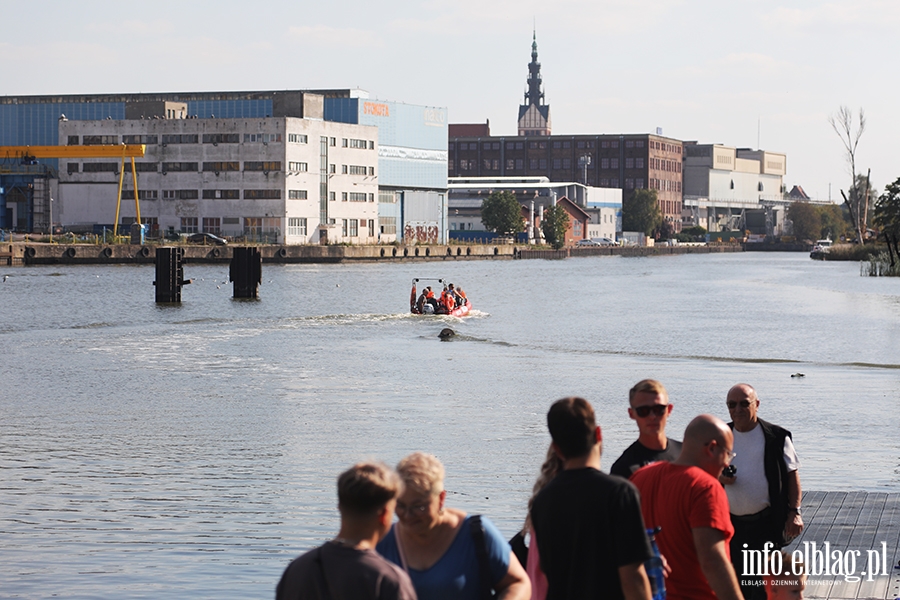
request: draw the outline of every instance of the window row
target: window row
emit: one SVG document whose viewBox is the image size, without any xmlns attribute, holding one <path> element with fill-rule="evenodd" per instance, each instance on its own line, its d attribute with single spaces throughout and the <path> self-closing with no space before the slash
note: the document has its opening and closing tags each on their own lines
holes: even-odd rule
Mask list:
<svg viewBox="0 0 900 600">
<path fill-rule="evenodd" d="M 654 141 L 650 141 L 649 144 L 650 148 L 660 150 L 666 152 L 681 154 L 682 152 L 682 146 L 678 144 L 672 144 L 661 142 Z"/>
<path fill-rule="evenodd" d="M 649 179 L 649 185 L 650 189 L 656 189 L 661 191 L 682 192 L 682 185 L 680 181 L 664 180 L 653 178 Z"/>
<path fill-rule="evenodd" d="M 293 133 L 288 135 L 288 143 L 297 143 L 308 144 L 308 136 L 305 134 L 299 134 Z"/>
<path fill-rule="evenodd" d="M 367 175 L 374 176 L 375 172 L 374 167 L 370 167 L 357 165 L 342 165 L 342 174 L 359 175 Z"/>
<path fill-rule="evenodd" d="M 655 158 L 649 158 L 650 168 L 658 170 L 681 173 L 682 171 L 682 166 L 680 162 Z"/>
<path fill-rule="evenodd" d="M 197 134 L 129 134 L 121 136 L 121 143 L 132 145 L 142 144 L 146 145 L 159 144 L 198 144 L 201 140 L 205 144 L 215 144 L 240 143 L 242 139 L 241 133 L 216 133 L 212 134 L 203 134 L 202 138 Z M 120 143 L 118 135 L 70 135 L 67 139 L 67 145 L 116 145 Z M 253 134 L 243 134 L 243 143 L 277 143 L 282 141 L 282 133 L 255 133 Z M 307 136 L 302 134 L 289 134 L 290 141 L 300 143 L 307 143 Z"/>
<path fill-rule="evenodd" d="M 165 162 L 161 163 L 149 162 L 135 162 L 136 172 L 159 172 L 161 166 L 162 173 L 175 172 L 200 172 L 200 163 L 194 162 Z M 82 164 L 77 162 L 67 162 L 67 172 L 71 174 L 81 172 L 85 173 L 112 172 L 118 173 L 120 162 L 87 162 Z M 244 161 L 244 172 L 258 172 L 281 171 L 282 163 L 278 161 Z M 240 171 L 240 163 L 235 161 L 202 162 L 202 172 L 218 172 Z M 292 171 L 307 171 L 306 163 L 288 163 Z M 125 172 L 131 172 L 131 162 L 125 162 Z"/>
<path fill-rule="evenodd" d="M 342 147 L 348 148 L 369 149 L 374 149 L 374 141 L 372 140 L 354 139 L 342 138 Z"/>
<path fill-rule="evenodd" d="M 156 200 L 160 197 L 164 200 L 187 199 L 199 199 L 202 191 L 195 189 L 178 189 L 176 190 L 161 190 L 161 196 L 158 190 L 139 190 L 138 196 L 140 200 Z M 202 199 L 241 199 L 241 189 L 203 189 L 202 194 Z M 243 199 L 281 199 L 282 193 L 280 189 L 244 189 L 243 194 Z M 134 199 L 134 190 L 122 190 L 122 199 Z M 306 199 L 307 192 L 303 190 L 290 190 L 289 194 L 296 192 L 303 194 L 297 199 Z"/>
</svg>

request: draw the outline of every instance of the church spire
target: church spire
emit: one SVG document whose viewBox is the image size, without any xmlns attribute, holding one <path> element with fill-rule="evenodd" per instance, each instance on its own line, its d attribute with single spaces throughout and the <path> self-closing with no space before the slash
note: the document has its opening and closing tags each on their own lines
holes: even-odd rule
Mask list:
<svg viewBox="0 0 900 600">
<path fill-rule="evenodd" d="M 533 34 L 531 61 L 528 66 L 529 72 L 527 83 L 527 90 L 524 96 L 524 104 L 519 107 L 518 130 L 520 136 L 547 136 L 551 134 L 549 106 L 544 103 L 544 93 L 542 89 L 542 80 L 540 70 L 541 65 L 538 61 L 538 53 L 535 27 Z"/>
<path fill-rule="evenodd" d="M 541 88 L 542 81 L 540 71 L 540 64 L 538 61 L 538 52 L 536 38 L 536 29 L 533 32 L 533 38 L 531 58 L 531 62 L 528 66 L 529 70 L 529 74 L 527 84 L 528 90 L 525 94 L 525 101 L 526 105 L 534 104 L 539 105 L 543 105 L 544 94 Z"/>
</svg>

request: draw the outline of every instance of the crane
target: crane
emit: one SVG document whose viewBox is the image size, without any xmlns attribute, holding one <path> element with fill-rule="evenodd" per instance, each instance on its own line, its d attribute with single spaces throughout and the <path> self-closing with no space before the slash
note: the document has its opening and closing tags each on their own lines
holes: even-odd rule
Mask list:
<svg viewBox="0 0 900 600">
<path fill-rule="evenodd" d="M 0 160 L 15 160 L 26 164 L 38 158 L 121 158 L 121 166 L 119 173 L 116 214 L 114 223 L 113 236 L 117 235 L 125 166 L 125 159 L 130 158 L 133 181 L 136 216 L 136 223 L 141 224 L 137 179 L 134 158 L 145 156 L 146 146 L 142 144 L 134 145 L 121 144 L 117 145 L 86 145 L 50 146 L 0 146 Z"/>
</svg>

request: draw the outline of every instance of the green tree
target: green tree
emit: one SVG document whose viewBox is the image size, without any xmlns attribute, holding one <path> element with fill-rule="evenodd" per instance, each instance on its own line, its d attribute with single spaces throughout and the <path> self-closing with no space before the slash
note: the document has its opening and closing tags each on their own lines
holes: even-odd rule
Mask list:
<svg viewBox="0 0 900 600">
<path fill-rule="evenodd" d="M 825 238 L 829 238 L 833 240 L 837 240 L 846 233 L 850 224 L 847 218 L 847 214 L 842 210 L 841 206 L 834 204 L 822 205 L 815 207 L 819 213 L 821 224 L 820 237 Z"/>
<path fill-rule="evenodd" d="M 541 224 L 541 229 L 545 239 L 553 248 L 558 250 L 565 245 L 565 235 L 570 223 L 568 214 L 562 207 L 557 204 L 544 210 L 543 217 Z"/>
<path fill-rule="evenodd" d="M 900 177 L 892 183 L 887 186 L 875 205 L 874 212 L 874 222 L 879 228 L 887 243 L 891 267 L 895 266 L 895 253 L 900 260 L 900 249 L 897 248 L 900 241 Z"/>
<path fill-rule="evenodd" d="M 662 224 L 663 218 L 660 209 L 656 190 L 640 189 L 634 191 L 628 199 L 622 204 L 623 231 L 637 231 L 649 236 Z"/>
<path fill-rule="evenodd" d="M 800 240 L 814 240 L 818 239 L 822 229 L 822 222 L 821 217 L 815 206 L 803 201 L 795 201 L 789 207 L 787 211 L 787 218 L 791 220 L 793 224 L 793 236 Z"/>
<path fill-rule="evenodd" d="M 488 198 L 483 201 L 481 209 L 481 220 L 486 228 L 502 236 L 514 236 L 524 230 L 525 220 L 522 214 L 522 209 L 513 192 L 503 191 L 499 192 L 492 192 Z"/>
</svg>

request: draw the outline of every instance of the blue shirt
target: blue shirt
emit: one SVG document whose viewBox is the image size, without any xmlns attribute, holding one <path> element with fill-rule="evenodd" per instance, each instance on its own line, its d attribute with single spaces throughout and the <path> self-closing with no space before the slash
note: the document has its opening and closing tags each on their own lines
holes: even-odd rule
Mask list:
<svg viewBox="0 0 900 600">
<path fill-rule="evenodd" d="M 480 597 L 479 586 L 479 565 L 471 530 L 471 517 L 467 516 L 449 548 L 433 566 L 426 570 L 407 569 L 419 600 L 476 600 Z M 485 531 L 485 542 L 491 573 L 491 580 L 494 586 L 508 573 L 511 549 L 507 542 L 490 520 L 482 516 L 481 520 Z M 377 551 L 385 558 L 402 567 L 395 534 L 396 524 L 388 534 L 377 546 Z"/>
</svg>

